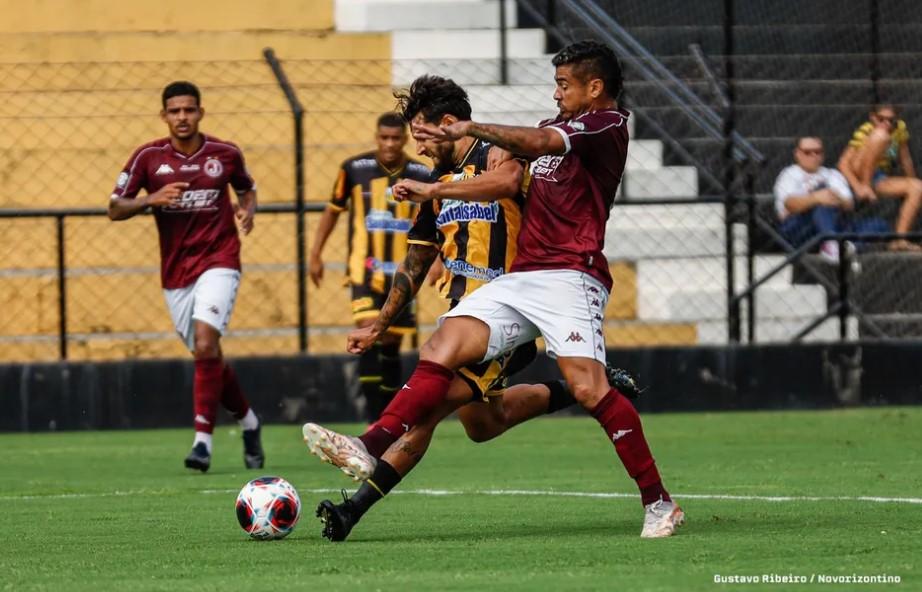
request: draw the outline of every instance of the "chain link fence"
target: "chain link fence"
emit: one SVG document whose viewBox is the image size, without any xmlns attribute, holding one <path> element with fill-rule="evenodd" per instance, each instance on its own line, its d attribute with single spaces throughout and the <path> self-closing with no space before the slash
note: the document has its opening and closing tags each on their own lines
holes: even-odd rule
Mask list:
<svg viewBox="0 0 922 592">
<path fill-rule="evenodd" d="M 677 0 L 656 3 L 600 0 L 594 3 L 639 45 L 622 47 L 632 140 L 624 179 L 609 224 L 606 244 L 615 286 L 606 317 L 606 335 L 611 346 L 727 343 L 737 322 L 750 329 L 742 337 L 763 342 L 815 339 L 862 338 L 912 338 L 921 332 L 922 278 L 915 278 L 916 254 L 890 253 L 875 245 L 837 267 L 808 252 L 802 257 L 780 238 L 770 195 L 776 174 L 790 162 L 795 136 L 811 134 L 823 138 L 830 167 L 874 100 L 897 102 L 912 132 L 919 125 L 919 19 L 905 0 L 822 1 L 775 12 L 769 5 L 733 2 L 728 39 L 726 3 L 710 0 L 691 6 Z M 0 198 L 0 208 L 103 208 L 118 172 L 136 145 L 166 133 L 158 115 L 160 89 L 173 79 L 190 79 L 203 89 L 204 131 L 240 144 L 258 184 L 261 203 L 287 206 L 258 214 L 256 231 L 243 241 L 244 281 L 225 344 L 228 355 L 272 355 L 298 352 L 298 242 L 295 209 L 295 128 L 291 109 L 265 61 L 0 65 L 2 177 L 8 190 Z M 108 359 L 186 355 L 173 333 L 159 286 L 157 237 L 151 217 L 115 224 L 100 216 L 84 216 L 0 218 L 0 294 L 7 306 L 0 320 L 0 360 L 46 360 L 59 358 L 61 315 L 65 313 L 69 359 Z M 475 119 L 528 126 L 556 112 L 551 56 L 508 59 L 504 85 L 502 64 L 497 59 L 344 61 L 284 60 L 287 77 L 304 107 L 306 234 L 309 245 L 342 160 L 373 148 L 374 121 L 394 106 L 393 91 L 426 72 L 451 77 L 469 90 Z M 307 286 L 308 351 L 338 353 L 352 323 L 345 277 L 347 220 L 343 217 L 323 252 L 329 270 L 321 287 Z M 569 39 L 600 35 L 577 14 L 584 1 L 519 1 L 519 27 L 543 18 L 550 53 Z M 417 305 L 423 338 L 446 305 L 431 289 L 422 291 Z M 899 206 L 896 200 L 881 200 L 858 213 L 893 219 Z M 845 323 L 836 304 L 844 277 L 849 285 Z M 737 129 L 752 152 L 728 143 L 726 129 Z M 765 158 L 761 166 L 740 165 L 754 153 Z M 64 307 L 58 267 L 67 269 Z M 918 137 L 911 132 L 910 149 L 918 155 Z"/>
</svg>

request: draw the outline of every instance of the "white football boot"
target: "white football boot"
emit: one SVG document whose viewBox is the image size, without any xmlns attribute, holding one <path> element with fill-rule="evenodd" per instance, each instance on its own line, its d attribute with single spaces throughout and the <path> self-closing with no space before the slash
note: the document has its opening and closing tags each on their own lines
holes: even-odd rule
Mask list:
<svg viewBox="0 0 922 592">
<path fill-rule="evenodd" d="M 305 423 L 302 429 L 303 438 L 311 454 L 318 457 L 323 461 L 334 465 L 355 481 L 363 481 L 368 479 L 372 474 L 377 464 L 377 460 L 369 454 L 364 444 L 358 438 L 337 433 L 314 423 Z"/>
<path fill-rule="evenodd" d="M 641 538 L 659 538 L 671 536 L 675 533 L 677 527 L 685 523 L 685 515 L 682 509 L 672 501 L 664 501 L 661 499 L 645 506 L 645 515 L 643 528 L 641 534 Z"/>
</svg>

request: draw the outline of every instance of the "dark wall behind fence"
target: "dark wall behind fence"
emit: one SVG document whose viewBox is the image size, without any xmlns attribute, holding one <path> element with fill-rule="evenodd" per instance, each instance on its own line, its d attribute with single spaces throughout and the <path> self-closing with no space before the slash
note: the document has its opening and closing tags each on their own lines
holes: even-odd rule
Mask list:
<svg viewBox="0 0 922 592">
<path fill-rule="evenodd" d="M 609 350 L 609 360 L 615 365 L 630 370 L 647 389 L 637 405 L 642 412 L 765 409 L 808 409 L 860 405 L 922 404 L 922 343 L 895 344 L 722 347 L 691 347 Z M 0 364 L 0 431 L 28 431 L 178 427 L 191 425 L 193 364 L 190 359 L 107 363 Z M 345 356 L 284 357 L 235 359 L 231 361 L 256 410 L 269 423 L 299 423 L 307 420 L 328 421 L 358 421 L 362 410 L 356 371 L 356 358 Z M 516 382 L 549 380 L 558 376 L 555 363 L 543 356 L 516 378 Z M 407 372 L 415 365 L 415 356 L 404 358 Z"/>
</svg>

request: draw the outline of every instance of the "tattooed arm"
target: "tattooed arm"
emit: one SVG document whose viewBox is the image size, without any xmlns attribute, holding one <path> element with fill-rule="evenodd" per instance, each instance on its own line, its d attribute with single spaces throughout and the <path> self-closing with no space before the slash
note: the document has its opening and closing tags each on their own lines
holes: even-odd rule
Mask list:
<svg viewBox="0 0 922 592">
<path fill-rule="evenodd" d="M 550 127 L 538 128 L 478 123 L 473 121 L 465 120 L 446 125 L 438 126 L 430 123 L 414 124 L 414 137 L 447 141 L 456 140 L 466 136 L 479 138 L 521 156 L 535 158 L 545 155 L 562 155 L 567 152 L 568 147 L 563 135 L 557 129 Z"/>
<path fill-rule="evenodd" d="M 359 354 L 371 347 L 390 326 L 393 321 L 413 299 L 422 285 L 428 270 L 438 256 L 440 250 L 433 244 L 425 244 L 411 243 L 404 261 L 395 273 L 390 291 L 387 299 L 374 323 L 370 326 L 353 330 L 348 337 L 347 350 L 351 353 Z"/>
</svg>

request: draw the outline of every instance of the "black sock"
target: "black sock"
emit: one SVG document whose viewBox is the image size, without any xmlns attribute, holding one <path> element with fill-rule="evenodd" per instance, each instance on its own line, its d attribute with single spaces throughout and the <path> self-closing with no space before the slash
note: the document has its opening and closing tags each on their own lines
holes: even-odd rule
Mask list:
<svg viewBox="0 0 922 592">
<path fill-rule="evenodd" d="M 550 392 L 549 404 L 546 413 L 550 414 L 570 406 L 576 404 L 576 400 L 568 390 L 563 380 L 558 380 L 541 383 L 549 388 Z"/>
<path fill-rule="evenodd" d="M 401 475 L 389 464 L 383 460 L 379 460 L 372 476 L 363 483 L 358 490 L 350 499 L 357 516 L 361 516 L 395 487 L 402 479 Z"/>
</svg>

